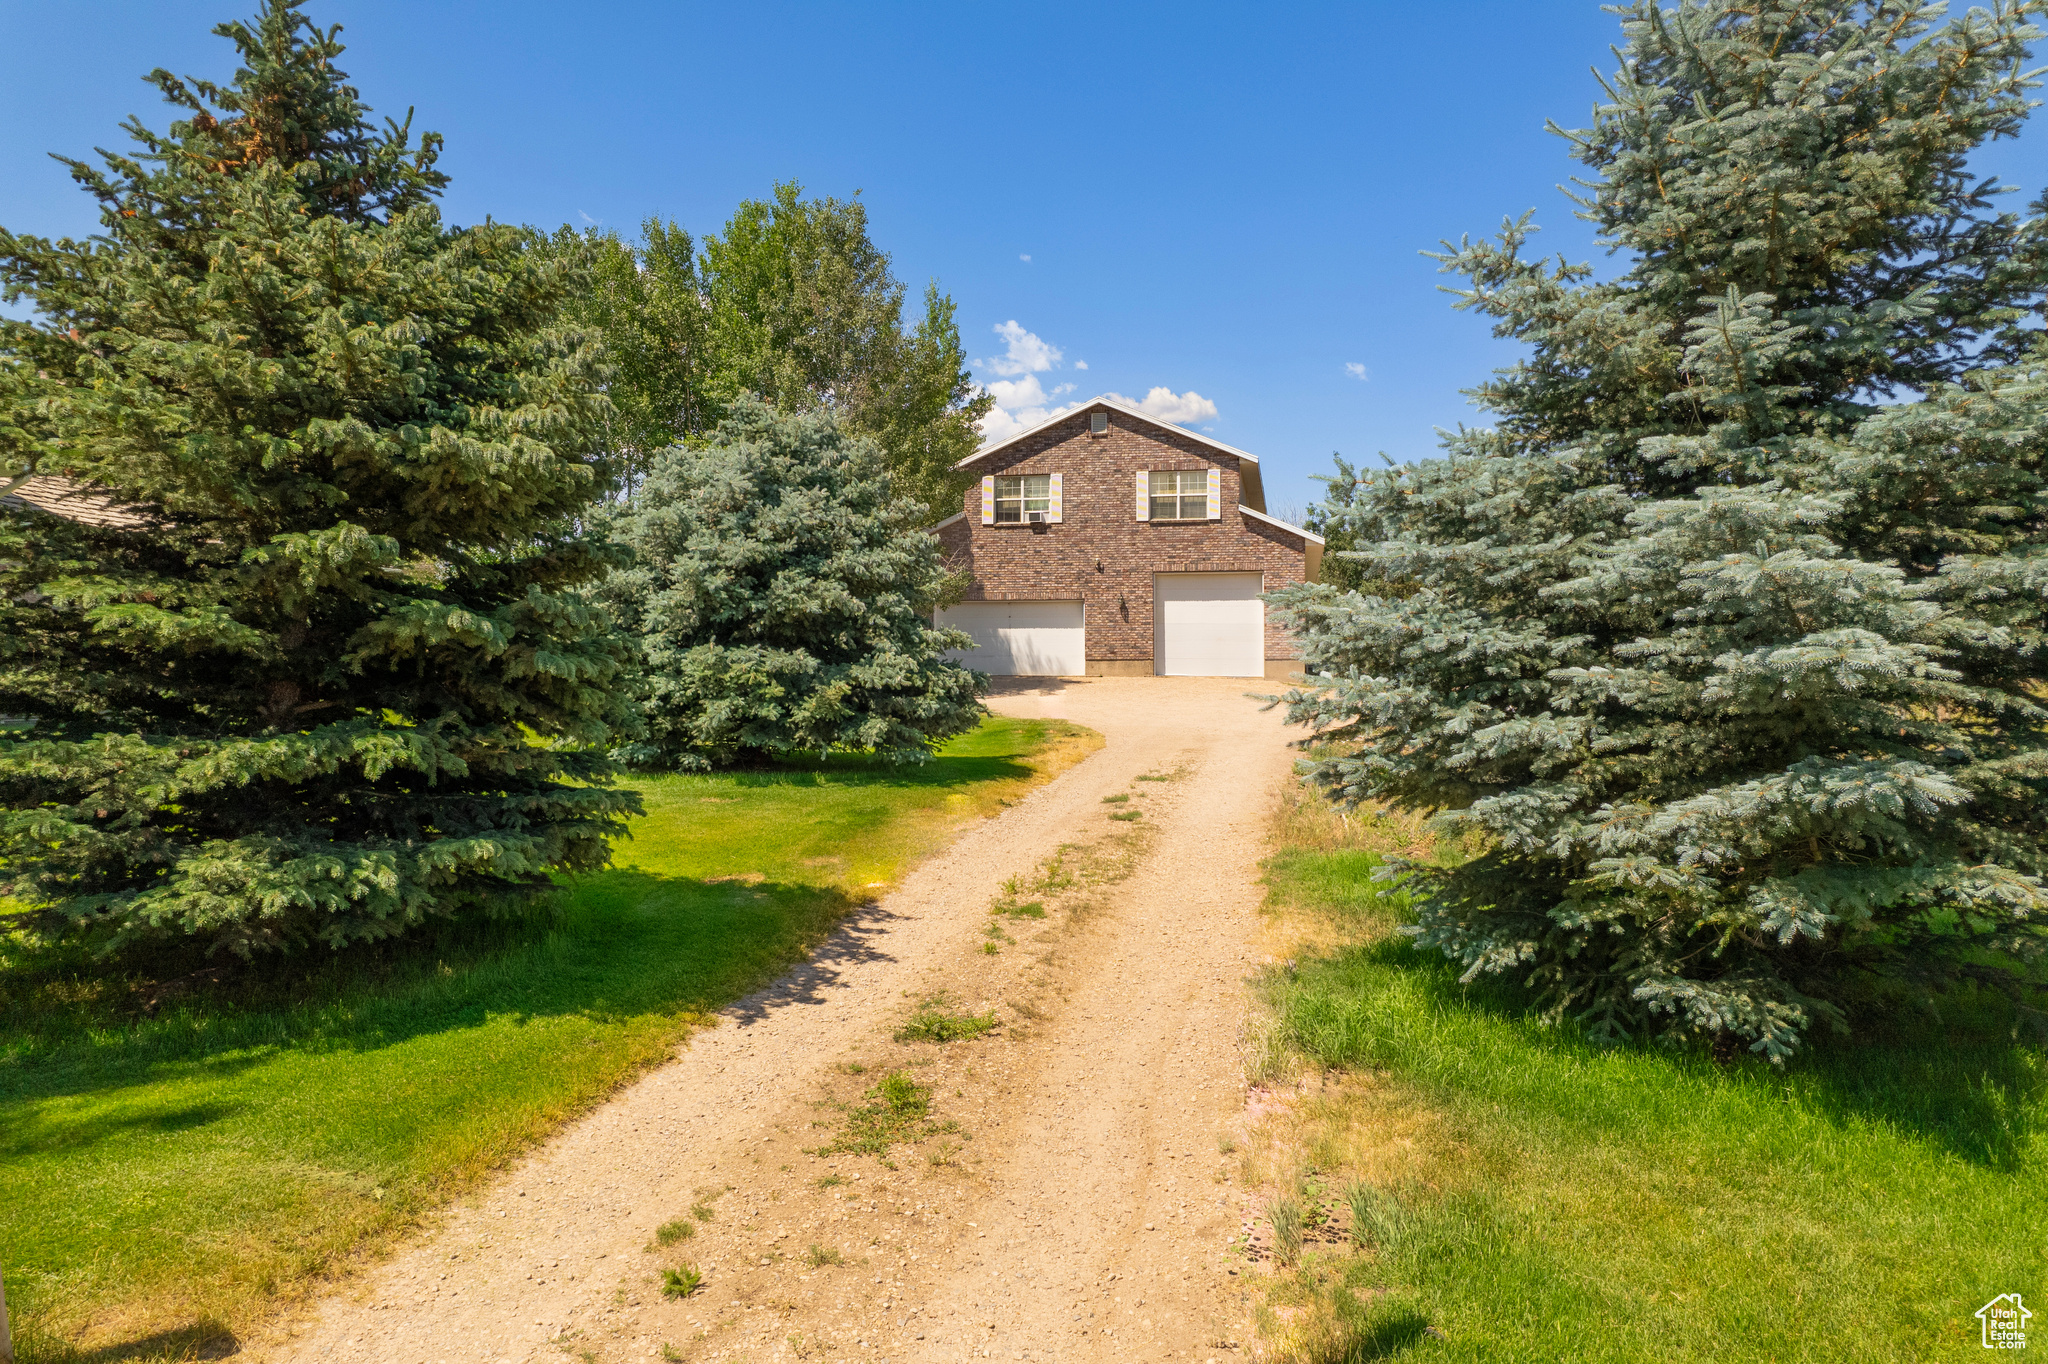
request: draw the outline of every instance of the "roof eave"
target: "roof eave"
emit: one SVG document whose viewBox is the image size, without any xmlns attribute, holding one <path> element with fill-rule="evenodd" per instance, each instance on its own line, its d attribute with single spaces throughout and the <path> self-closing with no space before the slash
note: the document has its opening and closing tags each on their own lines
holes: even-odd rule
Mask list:
<svg viewBox="0 0 2048 1364">
<path fill-rule="evenodd" d="M 1003 440 L 984 447 L 955 464 L 955 469 L 962 469 L 1023 440 L 1059 422 L 1064 422 L 1098 407 L 1108 408 L 1168 431 L 1186 436 L 1213 449 L 1257 465 L 1260 457 L 1198 432 L 1149 414 L 1131 405 L 1103 395 L 1099 395 L 1068 410 L 1047 418 L 1031 427 Z"/>
<path fill-rule="evenodd" d="M 1301 527 L 1240 503 L 1240 511 L 1263 523 L 1285 530 L 1319 546 L 1326 544 L 1324 538 Z"/>
</svg>

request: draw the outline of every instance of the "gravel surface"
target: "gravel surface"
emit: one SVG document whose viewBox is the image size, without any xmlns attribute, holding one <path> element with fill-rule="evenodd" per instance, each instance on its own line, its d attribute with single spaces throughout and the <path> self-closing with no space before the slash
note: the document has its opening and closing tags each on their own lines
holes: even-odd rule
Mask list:
<svg viewBox="0 0 2048 1364">
<path fill-rule="evenodd" d="M 1258 869 L 1267 823 L 1291 760 L 1280 718 L 1246 697 L 1258 681 L 1137 678 L 1008 685 L 990 703 L 1004 715 L 1064 717 L 1102 732 L 1105 748 L 997 817 L 969 829 L 775 987 L 740 1002 L 663 1066 L 564 1131 L 419 1237 L 248 1349 L 264 1360 L 413 1364 L 587 1360 L 1223 1360 L 1246 1338 L 1245 1264 L 1227 1245 L 1252 1209 L 1217 1141 L 1239 1130 L 1246 1097 L 1236 1048 L 1248 975 L 1260 961 Z M 892 1071 L 918 1084 L 930 1106 L 883 1155 L 831 1150 Z M 915 1009 L 938 996 L 946 1012 L 995 1015 L 992 1032 L 946 1043 L 894 1039 Z M 685 1298 L 663 1295 L 663 1269 L 697 1270 L 704 1285 Z M 1040 906 L 1045 917 L 989 913 L 996 903 Z M 687 1222 L 692 1234 L 660 1246 L 657 1228 Z"/>
</svg>

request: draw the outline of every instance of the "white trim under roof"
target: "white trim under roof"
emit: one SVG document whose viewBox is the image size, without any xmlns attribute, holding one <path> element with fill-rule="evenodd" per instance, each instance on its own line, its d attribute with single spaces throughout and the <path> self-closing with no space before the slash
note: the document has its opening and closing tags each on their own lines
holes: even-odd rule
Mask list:
<svg viewBox="0 0 2048 1364">
<path fill-rule="evenodd" d="M 954 523 L 965 519 L 965 511 L 955 514 L 929 527 L 929 531 L 938 531 Z"/>
<path fill-rule="evenodd" d="M 1240 503 L 1239 509 L 1241 513 L 1262 522 L 1300 536 L 1306 541 L 1319 545 L 1326 544 L 1324 538 L 1316 534 Z"/>
<path fill-rule="evenodd" d="M 1153 416 L 1134 406 L 1105 395 L 1099 395 L 1045 420 L 1006 439 L 984 447 L 957 463 L 954 468 L 963 468 L 1030 436 L 1056 423 L 1068 420 L 1098 406 L 1106 407 L 1172 432 L 1185 435 L 1212 448 L 1257 465 L 1259 460 L 1257 456 L 1187 428 Z"/>
</svg>

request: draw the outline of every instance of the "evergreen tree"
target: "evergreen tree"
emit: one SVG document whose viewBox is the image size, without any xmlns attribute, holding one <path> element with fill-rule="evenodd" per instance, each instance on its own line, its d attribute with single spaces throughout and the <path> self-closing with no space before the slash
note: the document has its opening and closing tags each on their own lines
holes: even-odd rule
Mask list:
<svg viewBox="0 0 2048 1364">
<path fill-rule="evenodd" d="M 1883 0 L 1691 0 L 1624 10 L 1625 46 L 1589 129 L 1564 134 L 1593 176 L 1580 205 L 1626 267 L 1602 282 L 1586 266 L 1528 258 L 1526 216 L 1493 243 L 1462 243 L 1441 259 L 1472 282 L 1460 298 L 1531 352 L 1474 393 L 1499 424 L 1449 438 L 1447 459 L 1349 478 L 1323 515 L 1355 538 L 1367 578 L 1409 593 L 1299 589 L 1285 601 L 1319 685 L 1288 698 L 1341 751 L 1313 769 L 1331 795 L 1433 810 L 1479 854 L 1453 871 L 1423 872 L 1416 939 L 1479 973 L 1519 973 L 1548 1001 L 1611 1037 L 1647 1029 L 1785 1056 L 1817 1019 L 1844 1025 L 1855 1003 L 1979 981 L 2030 998 L 2043 937 L 2048 731 L 2041 637 L 2048 538 L 2041 458 L 2048 431 L 2048 351 L 2041 343 L 2044 223 L 1996 211 L 1997 186 L 1970 176 L 1966 157 L 2025 118 L 2030 5 L 2001 2 L 1937 27 L 1940 9 Z"/>
<path fill-rule="evenodd" d="M 619 519 L 618 536 L 635 551 L 635 565 L 610 577 L 604 590 L 622 621 L 641 636 L 645 654 L 649 738 L 628 755 L 688 767 L 721 766 L 799 751 L 867 750 L 893 762 L 925 762 L 936 743 L 975 727 L 985 679 L 944 658 L 944 651 L 970 645 L 965 635 L 930 625 L 931 608 L 948 583 L 937 545 L 913 504 L 894 498 L 880 448 L 829 413 L 790 414 L 742 397 L 707 447 L 672 447 L 658 455 L 649 477 Z"/>
<path fill-rule="evenodd" d="M 243 65 L 227 85 L 149 77 L 183 115 L 161 136 L 131 120 L 135 151 L 68 165 L 101 207 L 102 233 L 83 242 L 0 231 L 0 283 L 37 316 L 0 324 L 0 474 L 81 484 L 124 509 L 117 526 L 0 508 L 0 712 L 31 720 L 0 741 L 0 879 L 45 922 L 116 947 L 135 940 L 192 937 L 239 953 L 392 936 L 427 915 L 511 908 L 551 889 L 550 871 L 600 865 L 633 797 L 605 789 L 627 650 L 582 591 L 613 559 L 577 530 L 594 494 L 604 403 L 597 344 L 556 321 L 563 300 L 583 286 L 573 263 L 538 258 L 504 227 L 444 228 L 436 211 L 438 138 L 376 128 L 341 70 L 338 29 L 316 29 L 290 0 L 269 0 L 253 24 L 222 24 Z"/>
<path fill-rule="evenodd" d="M 624 463 L 640 472 L 669 443 L 704 443 L 740 397 L 752 394 L 793 411 L 830 410 L 883 446 L 897 497 L 918 501 L 931 521 L 950 513 L 967 485 L 954 466 L 980 444 L 975 423 L 993 404 L 972 382 L 951 299 L 929 284 L 918 321 L 905 329 L 906 291 L 869 235 L 865 208 L 859 200 L 803 199 L 797 183 L 783 183 L 769 199 L 743 202 L 723 231 L 698 244 L 680 226 L 650 218 L 636 248 L 611 235 L 564 230 L 553 239 L 558 249 L 577 251 L 594 245 L 601 258 L 585 315 L 604 334 L 616 372 L 609 391 L 618 412 L 612 437 Z"/>
</svg>

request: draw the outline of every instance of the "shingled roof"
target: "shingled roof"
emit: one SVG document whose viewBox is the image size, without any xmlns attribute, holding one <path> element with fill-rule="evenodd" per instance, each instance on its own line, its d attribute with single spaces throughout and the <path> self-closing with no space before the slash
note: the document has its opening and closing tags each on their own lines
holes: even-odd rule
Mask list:
<svg viewBox="0 0 2048 1364">
<path fill-rule="evenodd" d="M 31 509 L 87 526 L 108 529 L 131 529 L 149 525 L 152 519 L 147 513 L 121 502 L 105 490 L 93 485 L 54 475 L 27 475 L 0 481 L 0 508 Z"/>
</svg>

